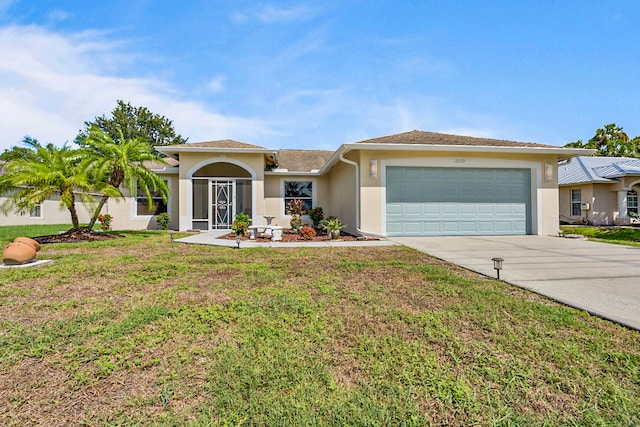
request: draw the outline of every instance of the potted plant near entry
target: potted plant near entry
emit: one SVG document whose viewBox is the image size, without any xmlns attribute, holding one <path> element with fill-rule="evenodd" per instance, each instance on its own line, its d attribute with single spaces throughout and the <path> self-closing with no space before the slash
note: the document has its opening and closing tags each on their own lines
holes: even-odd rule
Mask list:
<svg viewBox="0 0 640 427">
<path fill-rule="evenodd" d="M 330 235 L 332 240 L 338 239 L 340 235 L 340 230 L 346 226 L 339 218 L 333 217 L 329 217 L 322 222 L 322 228 L 327 231 L 328 235 Z"/>
</svg>

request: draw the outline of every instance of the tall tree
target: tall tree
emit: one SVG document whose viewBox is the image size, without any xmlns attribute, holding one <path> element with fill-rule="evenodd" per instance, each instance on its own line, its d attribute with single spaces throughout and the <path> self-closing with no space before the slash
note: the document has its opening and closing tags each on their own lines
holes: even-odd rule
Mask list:
<svg viewBox="0 0 640 427">
<path fill-rule="evenodd" d="M 128 102 L 117 100 L 117 107 L 112 111 L 110 119 L 104 116 L 98 117 L 92 122 L 85 122 L 85 129 L 80 131 L 77 141 L 87 137 L 91 128 L 95 126 L 102 130 L 110 136 L 115 143 L 119 143 L 123 139 L 132 140 L 138 138 L 145 139 L 152 146 L 160 146 L 186 143 L 187 139 L 176 133 L 172 121 L 162 116 L 152 113 L 147 107 L 134 107 Z"/>
<path fill-rule="evenodd" d="M 148 165 L 153 162 L 161 164 L 166 163 L 146 140 L 140 137 L 131 138 L 125 136 L 122 129 L 116 128 L 119 139 L 115 140 L 106 132 L 97 126 L 91 126 L 86 135 L 77 141 L 89 154 L 80 166 L 86 169 L 94 182 L 102 182 L 110 188 L 111 192 L 104 192 L 98 204 L 94 210 L 88 227 L 91 229 L 97 220 L 104 205 L 110 197 L 125 197 L 121 190 L 122 188 L 127 189 L 130 195 L 136 195 L 139 188 L 143 191 L 151 208 L 153 201 L 151 192 L 158 192 L 166 203 L 170 191 L 165 181 L 158 175 L 149 169 Z"/>
<path fill-rule="evenodd" d="M 565 147 L 595 149 L 594 156 L 630 157 L 640 157 L 640 137 L 636 137 L 632 139 L 624 132 L 623 128 L 618 126 L 614 123 L 606 125 L 602 128 L 597 129 L 594 136 L 586 143 L 580 140 L 566 144 Z"/>
<path fill-rule="evenodd" d="M 72 230 L 77 231 L 81 229 L 79 222 L 76 204 L 77 199 L 89 206 L 97 204 L 90 192 L 97 191 L 107 194 L 111 191 L 107 186 L 99 182 L 93 182 L 80 164 L 84 156 L 81 150 L 74 150 L 65 145 L 59 148 L 50 143 L 45 146 L 40 145 L 37 140 L 26 136 L 23 142 L 26 146 L 21 152 L 26 155 L 22 157 L 10 157 L 3 167 L 5 173 L 0 176 L 0 194 L 9 196 L 0 208 L 5 213 L 10 211 L 21 212 L 27 212 L 51 197 L 58 194 L 61 206 L 69 210 L 72 224 Z"/>
</svg>

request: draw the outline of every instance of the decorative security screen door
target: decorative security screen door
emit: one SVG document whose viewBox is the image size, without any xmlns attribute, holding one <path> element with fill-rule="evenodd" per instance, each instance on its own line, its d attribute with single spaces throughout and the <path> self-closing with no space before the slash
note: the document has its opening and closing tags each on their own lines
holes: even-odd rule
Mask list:
<svg viewBox="0 0 640 427">
<path fill-rule="evenodd" d="M 234 207 L 233 200 L 234 181 L 230 180 L 213 180 L 211 183 L 211 199 L 212 203 L 211 210 L 211 229 L 230 229 L 232 224 Z"/>
</svg>

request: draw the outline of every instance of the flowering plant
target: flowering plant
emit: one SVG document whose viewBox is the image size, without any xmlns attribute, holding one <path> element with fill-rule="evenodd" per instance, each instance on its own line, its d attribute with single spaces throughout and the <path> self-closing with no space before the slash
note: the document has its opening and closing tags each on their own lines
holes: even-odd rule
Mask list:
<svg viewBox="0 0 640 427">
<path fill-rule="evenodd" d="M 111 226 L 111 223 L 113 219 L 113 216 L 107 213 L 108 214 L 104 214 L 100 215 L 98 219 L 101 225 L 101 230 L 106 231 L 106 230 L 110 230 Z"/>
<path fill-rule="evenodd" d="M 235 232 L 236 236 L 243 236 L 247 233 L 249 225 L 247 222 L 237 220 L 233 222 L 232 226 L 232 230 Z"/>
<path fill-rule="evenodd" d="M 310 217 L 313 223 L 313 227 L 316 229 L 320 227 L 319 226 L 324 217 L 323 207 L 316 207 L 314 208 L 307 211 L 308 216 Z"/>
<path fill-rule="evenodd" d="M 287 204 L 287 208 L 288 212 L 291 216 L 290 225 L 292 230 L 298 229 L 302 225 L 302 221 L 301 216 L 305 214 L 304 206 L 304 202 L 299 199 L 291 199 Z"/>
<path fill-rule="evenodd" d="M 314 228 L 307 226 L 302 226 L 300 230 L 300 234 L 303 238 L 305 240 L 310 240 L 316 236 L 316 232 Z"/>
</svg>

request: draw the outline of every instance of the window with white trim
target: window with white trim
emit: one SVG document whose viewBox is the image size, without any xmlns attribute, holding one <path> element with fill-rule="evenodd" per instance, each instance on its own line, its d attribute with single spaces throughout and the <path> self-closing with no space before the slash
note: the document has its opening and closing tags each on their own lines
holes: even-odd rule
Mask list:
<svg viewBox="0 0 640 427">
<path fill-rule="evenodd" d="M 582 213 L 581 208 L 581 191 L 582 190 L 579 189 L 575 190 L 571 190 L 571 215 L 574 216 L 581 216 Z"/>
<path fill-rule="evenodd" d="M 138 186 L 136 200 L 136 216 L 151 216 L 156 215 L 167 212 L 167 204 L 163 200 L 160 192 L 150 188 L 151 192 L 152 204 L 150 207 L 149 205 L 147 197 L 143 190 Z M 166 179 L 164 183 L 167 183 Z"/>
<path fill-rule="evenodd" d="M 287 206 L 290 201 L 295 199 L 299 199 L 303 201 L 305 210 L 310 210 L 313 206 L 313 181 L 283 181 L 284 189 L 283 196 L 284 194 L 284 205 L 285 215 L 289 215 L 290 213 Z"/>
<path fill-rule="evenodd" d="M 638 195 L 636 191 L 632 190 L 627 192 L 627 215 L 630 213 L 638 215 Z"/>
<path fill-rule="evenodd" d="M 42 218 L 42 205 L 40 204 L 36 204 L 30 211 L 30 218 L 32 218 L 37 219 Z"/>
</svg>

